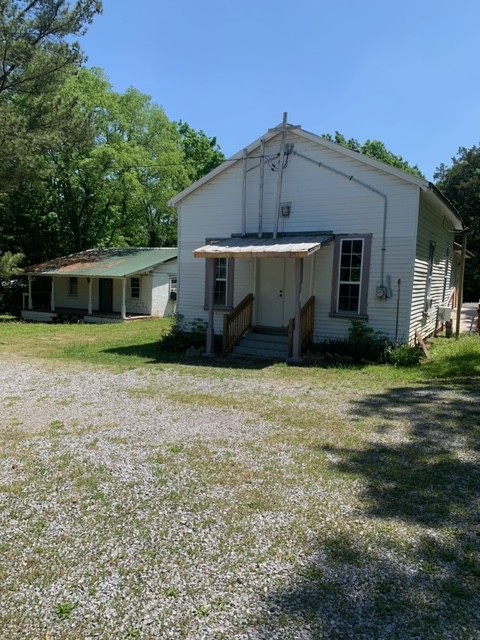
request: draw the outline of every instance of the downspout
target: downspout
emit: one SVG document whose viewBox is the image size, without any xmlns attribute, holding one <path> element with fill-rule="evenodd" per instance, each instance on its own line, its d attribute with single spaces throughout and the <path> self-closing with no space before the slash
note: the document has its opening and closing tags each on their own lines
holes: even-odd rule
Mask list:
<svg viewBox="0 0 480 640">
<path fill-rule="evenodd" d="M 258 238 L 262 238 L 263 232 L 263 219 L 264 197 L 264 179 L 265 157 L 265 141 L 263 138 L 261 141 L 261 155 L 260 162 L 259 185 L 259 194 L 258 217 Z"/>
<path fill-rule="evenodd" d="M 358 179 L 351 175 L 349 175 L 332 167 L 295 151 L 293 151 L 293 154 L 301 158 L 314 164 L 320 168 L 324 168 L 344 178 L 365 188 L 381 197 L 383 200 L 383 218 L 382 239 L 381 256 L 380 279 L 380 286 L 384 288 L 385 272 L 386 233 L 387 219 L 387 204 L 388 202 L 386 194 L 381 191 Z"/>
<path fill-rule="evenodd" d="M 277 184 L 276 205 L 274 216 L 273 238 L 276 239 L 278 234 L 278 229 L 280 209 L 282 187 L 285 153 L 286 134 L 287 118 L 287 113 L 284 111 L 283 117 L 281 142 L 280 151 L 280 164 L 278 180 Z"/>
<path fill-rule="evenodd" d="M 461 261 L 459 283 L 457 306 L 456 325 L 456 330 L 455 337 L 458 341 L 460 330 L 461 314 L 463 298 L 464 275 L 465 269 L 466 251 L 467 231 L 465 228 L 462 233 L 462 238 Z"/>
<path fill-rule="evenodd" d="M 401 279 L 399 278 L 397 282 L 397 297 L 396 312 L 395 333 L 395 343 L 397 343 L 398 337 L 399 318 L 400 306 L 400 295 Z"/>
<path fill-rule="evenodd" d="M 242 236 L 246 236 L 246 205 L 247 183 L 247 151 L 246 147 L 243 151 L 242 166 L 243 166 L 242 189 Z"/>
</svg>

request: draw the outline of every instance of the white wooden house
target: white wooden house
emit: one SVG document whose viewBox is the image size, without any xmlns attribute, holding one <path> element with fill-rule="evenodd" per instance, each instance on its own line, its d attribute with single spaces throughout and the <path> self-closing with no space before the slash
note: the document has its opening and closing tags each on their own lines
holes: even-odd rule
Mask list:
<svg viewBox="0 0 480 640">
<path fill-rule="evenodd" d="M 138 316 L 168 316 L 174 313 L 176 302 L 177 274 L 177 248 L 109 248 L 105 249 L 92 249 L 26 268 L 29 286 L 22 315 L 25 320 L 50 322 L 61 318 L 76 317 L 92 323 L 119 321 Z M 32 287 L 34 278 L 44 283 L 39 290 Z"/>
<path fill-rule="evenodd" d="M 207 353 L 213 353 L 214 335 L 223 334 L 225 352 L 238 342 L 239 334 L 256 328 L 291 329 L 290 356 L 298 360 L 305 337 L 315 341 L 346 336 L 352 319 L 360 319 L 399 342 L 413 342 L 416 334 L 430 335 L 444 318 L 443 308 L 450 305 L 458 279 L 458 253 L 454 249 L 454 236 L 464 230 L 460 215 L 433 184 L 350 150 L 284 121 L 169 201 L 178 210 L 179 284 L 177 311 L 188 321 L 201 317 L 209 323 Z"/>
</svg>

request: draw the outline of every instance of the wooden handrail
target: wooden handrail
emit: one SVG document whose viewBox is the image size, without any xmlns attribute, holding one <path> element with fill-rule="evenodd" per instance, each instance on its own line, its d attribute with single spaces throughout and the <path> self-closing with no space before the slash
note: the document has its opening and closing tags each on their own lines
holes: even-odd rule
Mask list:
<svg viewBox="0 0 480 640">
<path fill-rule="evenodd" d="M 229 353 L 247 331 L 252 328 L 253 306 L 254 296 L 250 293 L 231 311 L 223 317 L 223 334 L 222 355 L 225 356 Z"/>
<path fill-rule="evenodd" d="M 315 297 L 311 296 L 302 308 L 300 314 L 300 323 L 301 345 L 303 347 L 307 341 L 313 338 L 314 328 Z M 289 322 L 288 331 L 288 356 L 291 357 L 293 353 L 293 340 L 295 325 L 295 318 L 291 318 Z"/>
</svg>

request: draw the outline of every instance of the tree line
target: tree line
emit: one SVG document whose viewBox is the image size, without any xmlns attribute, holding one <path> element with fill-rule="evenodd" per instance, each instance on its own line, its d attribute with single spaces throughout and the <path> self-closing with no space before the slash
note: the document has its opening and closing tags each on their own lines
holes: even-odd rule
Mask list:
<svg viewBox="0 0 480 640">
<path fill-rule="evenodd" d="M 101 69 L 88 69 L 76 38 L 82 35 L 102 9 L 101 0 L 0 0 L 0 276 L 12 275 L 18 270 L 22 257 L 30 264 L 97 246 L 169 246 L 176 244 L 176 213 L 167 206 L 168 199 L 225 160 L 216 139 L 193 129 L 187 123 L 170 121 L 164 111 L 147 96 L 132 88 L 121 94 L 115 92 Z M 440 164 L 435 175 L 437 185 L 460 212 L 469 230 L 469 247 L 475 256 L 467 260 L 465 278 L 465 299 L 477 300 L 480 293 L 480 146 L 469 149 L 461 148 L 450 166 Z M 332 141 L 423 178 L 419 169 L 388 150 L 382 142 L 368 139 L 364 144 L 337 133 L 324 136 Z"/>
<path fill-rule="evenodd" d="M 114 91 L 101 69 L 86 69 L 79 45 L 72 39 L 82 34 L 102 7 L 98 0 L 79 0 L 74 3 L 63 0 L 0 0 L 0 254 L 24 254 L 29 264 L 97 246 L 170 246 L 176 244 L 176 212 L 167 206 L 168 199 L 223 161 L 224 157 L 215 139 L 191 128 L 187 123 L 170 121 L 164 111 L 147 96 L 132 88 L 121 94 Z"/>
</svg>

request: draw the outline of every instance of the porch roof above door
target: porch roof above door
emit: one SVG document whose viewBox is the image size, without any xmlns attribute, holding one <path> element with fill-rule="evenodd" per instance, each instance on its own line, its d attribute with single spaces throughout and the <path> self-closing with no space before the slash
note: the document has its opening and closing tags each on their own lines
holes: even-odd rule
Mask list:
<svg viewBox="0 0 480 640">
<path fill-rule="evenodd" d="M 235 237 L 215 240 L 193 251 L 194 258 L 268 258 L 272 257 L 295 258 L 305 258 L 319 250 L 333 239 L 333 235 L 293 235 L 274 238 L 242 237 Z"/>
</svg>

